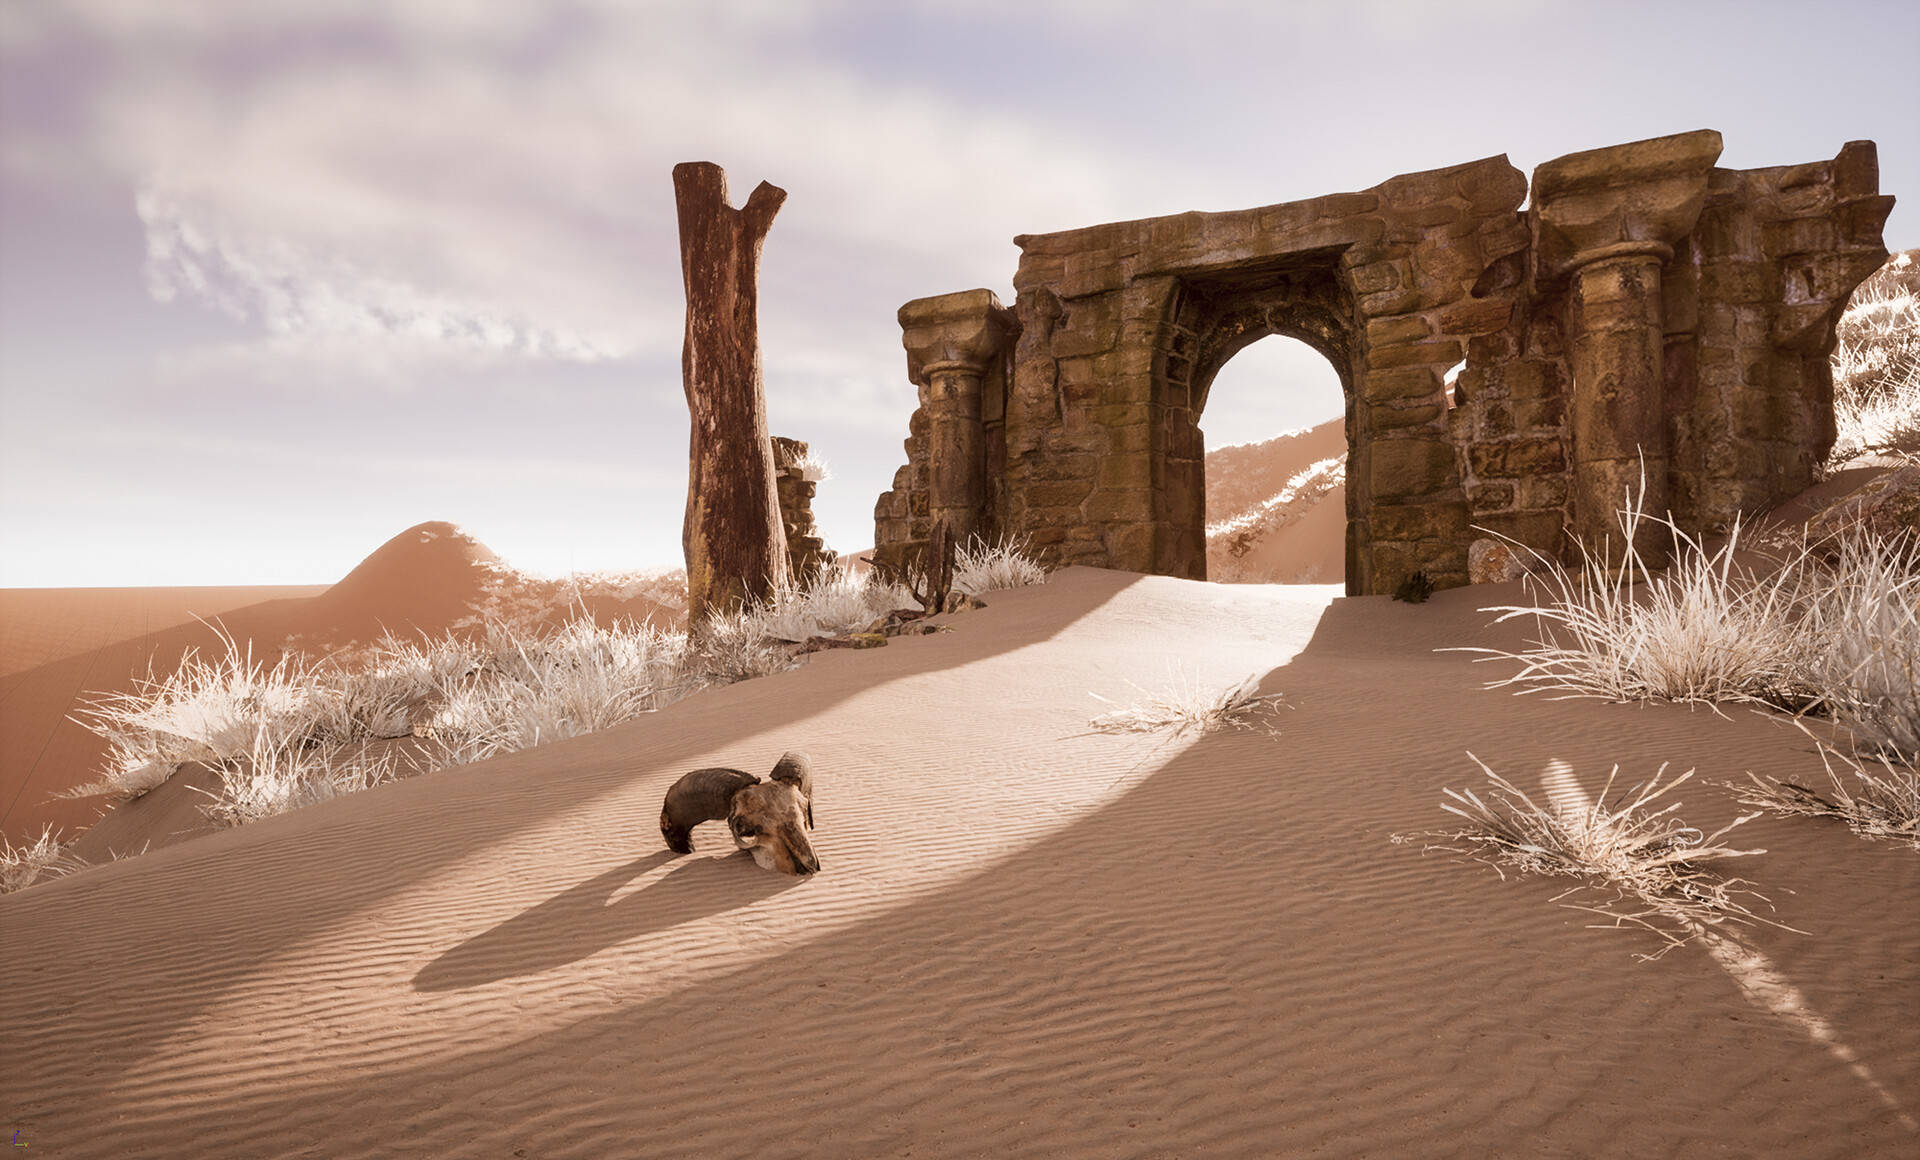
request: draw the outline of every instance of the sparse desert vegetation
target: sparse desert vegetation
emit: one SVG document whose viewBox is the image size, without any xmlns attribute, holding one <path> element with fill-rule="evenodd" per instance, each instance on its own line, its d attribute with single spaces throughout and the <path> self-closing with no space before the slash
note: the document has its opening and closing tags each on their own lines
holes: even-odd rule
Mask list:
<svg viewBox="0 0 1920 1160">
<path fill-rule="evenodd" d="M 1283 694 L 1258 694 L 1258 677 L 1251 674 L 1233 685 L 1217 688 L 1205 686 L 1195 677 L 1182 671 L 1173 675 L 1159 692 L 1150 693 L 1135 684 L 1141 700 L 1093 717 L 1088 724 L 1095 732 L 1122 733 L 1166 732 L 1174 737 L 1251 727 L 1256 719 L 1273 715 L 1281 705 Z M 1097 694 L 1089 694 L 1103 703 L 1112 703 Z"/>
<path fill-rule="evenodd" d="M 1862 838 L 1891 840 L 1920 851 L 1920 760 L 1887 750 L 1863 755 L 1837 748 L 1816 737 L 1812 738 L 1826 774 L 1826 784 L 1817 788 L 1802 783 L 1748 773 L 1748 782 L 1730 785 L 1739 801 L 1776 814 L 1833 818 L 1841 821 Z"/>
<path fill-rule="evenodd" d="M 584 607 L 579 580 L 529 592 L 489 585 L 485 618 L 436 639 L 402 640 L 390 635 L 373 644 L 318 659 L 288 651 L 268 666 L 232 636 L 222 635 L 223 653 L 189 656 L 171 673 L 147 676 L 132 693 L 95 699 L 81 710 L 81 722 L 109 742 L 109 758 L 98 779 L 71 792 L 73 796 L 138 797 L 164 782 L 185 763 L 201 763 L 220 770 L 220 786 L 202 811 L 220 825 L 237 825 L 383 783 L 603 729 L 710 687 L 782 671 L 798 663 L 795 645 L 852 632 L 913 602 L 905 589 L 843 567 L 775 593 L 769 601 L 711 620 L 698 634 L 626 620 L 603 625 L 581 614 L 553 625 L 554 599 Z M 971 595 L 1041 581 L 1046 573 L 1015 543 L 974 544 L 959 551 L 955 586 Z M 62 869 L 59 844 L 49 835 L 36 844 L 3 852 L 6 881 L 24 883 Z M 658 574 L 634 574 L 624 582 L 663 604 L 673 597 Z M 600 578 L 587 587 L 590 594 L 627 598 L 616 578 Z"/>
<path fill-rule="evenodd" d="M 44 878 L 60 877 L 79 868 L 79 864 L 69 853 L 57 833 L 47 826 L 35 839 L 17 845 L 0 835 L 0 895 L 23 889 Z"/>
<path fill-rule="evenodd" d="M 1491 608 L 1502 619 L 1533 616 L 1540 635 L 1521 651 L 1473 650 L 1520 663 L 1519 671 L 1493 685 L 1619 700 L 1654 699 L 1713 704 L 1746 703 L 1832 720 L 1847 748 L 1812 737 L 1827 776 L 1825 787 L 1749 775 L 1752 783 L 1734 787 L 1743 802 L 1780 814 L 1837 816 L 1859 834 L 1920 844 L 1920 782 L 1920 534 L 1882 534 L 1863 521 L 1846 524 L 1827 538 L 1756 551 L 1737 523 L 1713 546 L 1661 519 L 1674 543 L 1669 564 L 1656 570 L 1631 545 L 1647 516 L 1630 495 L 1618 518 L 1627 548 L 1622 566 L 1610 567 L 1605 548 L 1581 545 L 1577 567 L 1546 560 L 1527 581 L 1534 604 Z M 1834 360 L 1839 434 L 1830 469 L 1870 454 L 1913 455 L 1920 447 L 1920 271 L 1910 253 L 1897 255 L 1858 291 L 1843 319 Z"/>
<path fill-rule="evenodd" d="M 1528 873 L 1581 879 L 1583 884 L 1568 893 L 1581 899 L 1566 905 L 1608 918 L 1610 926 L 1632 925 L 1656 932 L 1664 942 L 1660 950 L 1641 957 L 1654 959 L 1720 923 L 1781 925 L 1756 914 L 1746 901 L 1766 902 L 1745 880 L 1721 876 L 1711 865 L 1733 858 L 1762 854 L 1764 850 L 1736 849 L 1720 840 L 1758 814 L 1743 815 L 1710 835 L 1682 823 L 1676 815 L 1680 802 L 1657 803 L 1692 776 L 1692 769 L 1663 783 L 1665 764 L 1648 781 L 1613 795 L 1617 765 L 1592 801 L 1555 801 L 1543 806 L 1469 752 L 1490 783 L 1484 798 L 1471 787 L 1458 791 L 1446 787 L 1443 809 L 1467 821 L 1466 829 L 1396 838 L 1401 842 L 1423 838 L 1493 866 Z"/>
<path fill-rule="evenodd" d="M 1832 360 L 1835 388 L 1836 441 L 1826 464 L 1831 471 L 1872 453 L 1913 459 L 1920 456 L 1920 250 L 1898 253 L 1856 289 L 1837 327 L 1838 342 Z"/>
</svg>

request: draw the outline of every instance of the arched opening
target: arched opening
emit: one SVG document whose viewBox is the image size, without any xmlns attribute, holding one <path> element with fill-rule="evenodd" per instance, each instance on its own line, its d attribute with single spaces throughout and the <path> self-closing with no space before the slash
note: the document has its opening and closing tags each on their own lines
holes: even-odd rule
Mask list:
<svg viewBox="0 0 1920 1160">
<path fill-rule="evenodd" d="M 1347 450 L 1345 394 L 1338 374 L 1325 355 L 1296 339 L 1273 333 L 1232 354 L 1207 387 L 1199 422 L 1205 450 L 1205 506 L 1207 577 L 1217 582 L 1342 584 L 1345 573 L 1347 509 L 1345 491 Z"/>
</svg>

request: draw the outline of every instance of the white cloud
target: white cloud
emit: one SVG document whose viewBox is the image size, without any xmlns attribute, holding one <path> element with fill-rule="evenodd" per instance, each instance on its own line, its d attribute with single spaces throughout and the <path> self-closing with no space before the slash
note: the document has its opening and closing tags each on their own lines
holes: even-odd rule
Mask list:
<svg viewBox="0 0 1920 1160">
<path fill-rule="evenodd" d="M 262 327 L 264 357 L 300 349 L 287 339 L 341 337 L 568 361 L 677 352 L 683 306 L 669 169 L 676 161 L 706 157 L 730 167 L 735 204 L 763 177 L 790 189 L 768 263 L 804 257 L 824 280 L 856 267 L 861 310 L 886 319 L 901 300 L 965 285 L 1006 285 L 1014 263 L 1011 234 L 1116 216 L 1158 180 L 1156 166 L 1065 139 L 1044 124 L 986 111 L 962 95 L 874 82 L 793 46 L 830 8 L 770 3 L 710 8 L 700 5 L 449 3 L 164 5 L 88 0 L 70 8 L 116 61 L 87 99 L 86 133 L 36 143 L 46 166 L 78 150 L 137 188 L 151 293 L 165 302 L 199 302 Z M 849 304 L 802 290 L 786 306 L 831 351 Z M 33 146 L 10 147 L 16 172 L 33 170 Z M 928 285 L 925 270 L 951 271 Z"/>
</svg>

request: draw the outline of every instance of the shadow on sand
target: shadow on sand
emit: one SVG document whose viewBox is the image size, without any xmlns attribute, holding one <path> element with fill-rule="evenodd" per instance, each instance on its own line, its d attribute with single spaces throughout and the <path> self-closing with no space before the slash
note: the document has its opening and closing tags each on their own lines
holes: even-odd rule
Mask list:
<svg viewBox="0 0 1920 1160">
<path fill-rule="evenodd" d="M 627 940 L 742 907 L 800 885 L 807 879 L 760 869 L 744 854 L 731 857 L 691 857 L 647 886 L 612 902 L 613 896 L 632 881 L 682 856 L 659 850 L 587 880 L 450 949 L 421 970 L 412 980 L 416 991 L 435 992 L 457 990 L 512 977 L 531 975 L 579 960 Z"/>
</svg>

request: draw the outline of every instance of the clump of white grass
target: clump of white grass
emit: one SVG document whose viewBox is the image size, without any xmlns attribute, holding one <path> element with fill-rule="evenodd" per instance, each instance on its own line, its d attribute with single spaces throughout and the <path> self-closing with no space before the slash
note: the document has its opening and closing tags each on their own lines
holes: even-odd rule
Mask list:
<svg viewBox="0 0 1920 1160">
<path fill-rule="evenodd" d="M 1812 709 L 1823 710 L 1871 749 L 1920 761 L 1920 538 L 1890 541 L 1854 530 L 1837 537 L 1829 551 L 1802 555 L 1811 578 L 1801 626 L 1811 646 L 1804 653 L 1802 683 L 1812 690 Z"/>
<path fill-rule="evenodd" d="M 579 618 L 554 631 L 535 632 L 509 625 L 491 625 L 470 669 L 448 666 L 453 676 L 442 678 L 420 733 L 432 743 L 429 768 L 435 769 L 598 731 L 678 700 L 693 682 L 686 672 L 687 646 L 685 635 L 629 623 L 607 627 Z M 450 638 L 443 650 L 459 654 L 465 650 Z"/>
<path fill-rule="evenodd" d="M 1110 733 L 1167 732 L 1176 737 L 1189 733 L 1204 734 L 1231 728 L 1251 728 L 1256 718 L 1276 713 L 1284 695 L 1257 693 L 1258 681 L 1253 674 L 1226 688 L 1206 688 L 1182 671 L 1161 693 L 1149 693 L 1133 684 L 1143 701 L 1093 717 L 1088 724 L 1094 731 Z M 1090 693 L 1097 701 L 1112 704 L 1107 698 Z"/>
<path fill-rule="evenodd" d="M 1802 784 L 1747 772 L 1748 784 L 1730 784 L 1740 802 L 1781 815 L 1834 817 L 1842 821 L 1856 834 L 1865 838 L 1893 840 L 1920 851 L 1920 761 L 1885 750 L 1865 757 L 1844 751 L 1813 738 L 1827 776 L 1828 787 L 1821 791 Z"/>
<path fill-rule="evenodd" d="M 804 585 L 789 585 L 772 594 L 769 599 L 748 608 L 739 632 L 759 635 L 774 641 L 801 643 L 818 636 L 836 636 L 861 629 L 877 618 L 897 609 L 915 607 L 911 596 L 904 587 L 882 583 L 871 573 L 860 575 L 849 566 L 824 570 Z"/>
<path fill-rule="evenodd" d="M 1007 537 L 992 545 L 976 537 L 956 549 L 951 589 L 974 598 L 987 592 L 1043 583 L 1047 570 L 1032 557 L 1024 540 Z"/>
<path fill-rule="evenodd" d="M 40 879 L 63 876 L 81 868 L 83 864 L 68 853 L 52 828 L 48 825 L 35 840 L 17 846 L 0 835 L 0 895 L 24 889 Z"/>
<path fill-rule="evenodd" d="M 1577 878 L 1582 884 L 1555 898 L 1585 897 L 1565 905 L 1607 917 L 1611 927 L 1638 926 L 1660 935 L 1664 946 L 1644 959 L 1654 959 L 1723 923 L 1787 927 L 1755 914 L 1743 900 L 1767 901 L 1742 879 L 1720 877 L 1710 865 L 1733 858 L 1763 854 L 1765 850 L 1735 849 L 1720 842 L 1730 832 L 1760 814 L 1743 815 L 1710 835 L 1683 823 L 1675 816 L 1681 802 L 1655 806 L 1659 799 L 1692 777 L 1692 769 L 1662 785 L 1666 764 L 1644 785 L 1635 785 L 1610 802 L 1617 765 L 1593 803 L 1542 806 L 1468 752 L 1492 784 L 1483 797 L 1470 787 L 1459 791 L 1444 787 L 1442 808 L 1469 823 L 1463 830 L 1399 836 L 1394 840 L 1439 839 L 1437 846 L 1487 863 L 1503 876 L 1505 866 L 1526 873 Z"/>
<path fill-rule="evenodd" d="M 315 669 L 295 654 L 284 654 L 268 669 L 253 657 L 250 643 L 243 649 L 232 636 L 216 628 L 226 651 L 210 660 L 189 652 L 176 672 L 159 679 L 150 671 L 133 692 L 98 698 L 84 704 L 75 720 L 107 741 L 109 754 L 101 779 L 66 792 L 67 797 L 103 795 L 138 797 L 166 781 L 181 765 L 191 762 L 219 765 L 254 752 L 264 727 L 277 747 L 305 740 L 313 716 L 332 712 Z"/>
<path fill-rule="evenodd" d="M 276 747 L 265 737 L 253 756 L 231 764 L 223 771 L 216 791 L 200 791 L 211 799 L 201 811 L 219 826 L 238 826 L 390 781 L 399 777 L 391 752 L 370 758 L 364 749 L 351 757 L 336 749 L 305 750 Z"/>
<path fill-rule="evenodd" d="M 795 459 L 788 470 L 801 481 L 823 482 L 832 478 L 829 465 L 811 451 Z"/>
<path fill-rule="evenodd" d="M 1522 616 L 1534 617 L 1541 635 L 1519 653 L 1485 648 L 1457 649 L 1520 662 L 1519 672 L 1489 687 L 1521 685 L 1523 693 L 1546 690 L 1625 701 L 1650 698 L 1687 702 L 1757 702 L 1785 705 L 1805 701 L 1809 628 L 1796 613 L 1805 600 L 1805 555 L 1763 574 L 1734 563 L 1742 532 L 1737 522 L 1720 547 L 1712 551 L 1668 521 L 1658 520 L 1673 533 L 1674 549 L 1669 567 L 1656 573 L 1633 544 L 1643 516 L 1638 497 L 1630 495 L 1618 518 L 1627 545 L 1621 567 L 1609 566 L 1608 546 L 1580 545 L 1581 565 L 1570 569 L 1533 552 L 1542 566 L 1525 579 L 1538 604 L 1484 608 L 1501 614 L 1494 623 Z"/>
<path fill-rule="evenodd" d="M 1831 361 L 1835 386 L 1836 441 L 1826 464 L 1831 471 L 1870 453 L 1920 457 L 1920 265 L 1912 251 L 1895 255 L 1855 291 L 1836 328 L 1837 342 Z"/>
<path fill-rule="evenodd" d="M 1570 569 L 1546 558 L 1527 582 L 1538 603 L 1482 609 L 1507 618 L 1533 616 L 1541 634 L 1522 650 L 1460 649 L 1520 663 L 1519 671 L 1489 687 L 1522 686 L 1522 693 L 1554 689 L 1567 695 L 1709 703 L 1744 702 L 1828 715 L 1871 747 L 1912 758 L 1920 755 L 1920 540 L 1887 540 L 1858 525 L 1821 544 L 1802 544 L 1762 572 L 1734 563 L 1742 541 L 1738 522 L 1714 551 L 1663 520 L 1676 545 L 1669 567 L 1655 572 L 1631 544 L 1642 514 L 1631 495 L 1619 517 L 1629 545 L 1622 568 L 1609 568 L 1606 555 L 1581 546 L 1582 564 Z"/>
</svg>

